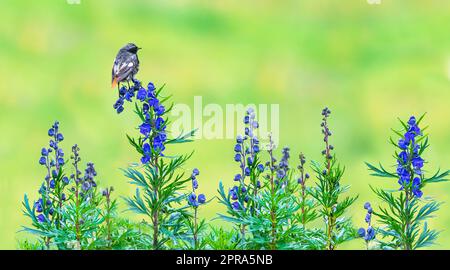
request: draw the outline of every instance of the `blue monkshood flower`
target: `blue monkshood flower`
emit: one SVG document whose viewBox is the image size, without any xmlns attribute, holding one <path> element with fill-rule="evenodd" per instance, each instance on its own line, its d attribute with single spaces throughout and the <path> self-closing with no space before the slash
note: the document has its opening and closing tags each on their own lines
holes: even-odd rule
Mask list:
<svg viewBox="0 0 450 270">
<path fill-rule="evenodd" d="M 403 152 L 400 152 L 398 156 L 400 160 L 398 160 L 402 162 L 402 164 L 406 164 L 408 161 L 409 157 L 406 151 L 401 151 Z"/>
<path fill-rule="evenodd" d="M 146 164 L 150 161 L 151 157 L 151 149 L 149 144 L 148 143 L 144 143 L 143 146 L 143 157 L 141 159 L 142 164 Z"/>
<path fill-rule="evenodd" d="M 263 170 L 265 169 L 263 164 L 258 164 L 257 169 L 261 172 L 265 171 Z"/>
<path fill-rule="evenodd" d="M 424 164 L 424 160 L 419 156 L 414 156 L 416 157 L 413 157 L 412 161 L 412 165 L 416 168 L 420 169 L 422 168 Z"/>
<path fill-rule="evenodd" d="M 155 89 L 156 91 L 156 89 L 153 83 L 151 82 L 149 82 L 147 86 L 147 98 L 155 98 L 156 96 Z"/>
<path fill-rule="evenodd" d="M 399 178 L 398 183 L 401 185 L 400 190 L 407 190 L 407 192 L 411 191 L 415 197 L 421 197 L 422 193 L 420 190 L 420 185 L 414 184 L 418 182 L 413 180 L 412 186 L 410 191 L 409 189 L 411 182 L 411 178 L 414 178 L 414 174 L 418 175 L 422 175 L 422 169 L 424 165 L 424 160 L 419 156 L 420 150 L 420 145 L 416 143 L 416 136 L 422 136 L 421 130 L 417 125 L 417 119 L 412 115 L 408 121 L 407 131 L 404 135 L 404 137 L 400 139 L 398 145 L 403 151 L 398 154 L 397 167 L 397 174 Z"/>
<path fill-rule="evenodd" d="M 202 204 L 206 202 L 206 196 L 203 194 L 199 194 L 198 196 L 198 200 L 199 204 Z"/>
<path fill-rule="evenodd" d="M 196 168 L 193 169 L 193 174 L 194 176 L 198 176 L 200 173 L 198 169 Z"/>
<path fill-rule="evenodd" d="M 157 130 L 161 130 L 163 126 L 164 122 L 163 118 L 159 117 L 158 117 L 155 122 L 155 127 Z"/>
<path fill-rule="evenodd" d="M 88 182 L 83 182 L 82 187 L 83 190 L 86 191 L 87 191 L 91 188 L 91 184 Z"/>
<path fill-rule="evenodd" d="M 39 198 L 35 203 L 36 206 L 38 204 L 43 205 L 43 198 Z"/>
<path fill-rule="evenodd" d="M 258 180 L 256 184 L 256 186 L 258 189 L 261 188 L 261 182 Z"/>
<path fill-rule="evenodd" d="M 371 214 L 369 213 L 367 213 L 365 218 L 365 222 L 368 223 L 372 222 L 371 221 Z"/>
<path fill-rule="evenodd" d="M 64 140 L 64 138 L 62 134 L 60 133 L 58 133 L 56 139 L 59 143 L 60 142 Z"/>
<path fill-rule="evenodd" d="M 55 188 L 55 181 L 52 179 L 49 184 L 50 188 L 53 189 Z"/>
<path fill-rule="evenodd" d="M 138 91 L 138 92 L 136 96 L 137 99 L 141 101 L 144 101 L 145 100 L 147 96 L 147 92 L 144 88 L 140 88 Z"/>
<path fill-rule="evenodd" d="M 117 113 L 121 113 L 123 110 L 124 100 L 131 102 L 133 97 L 135 96 L 135 92 L 139 90 L 140 88 L 140 82 L 136 80 L 133 80 L 134 84 L 134 85 L 127 88 L 126 86 L 122 86 L 119 90 L 119 97 L 114 104 L 113 107 L 117 112 Z"/>
<path fill-rule="evenodd" d="M 403 149 L 401 150 L 406 150 L 409 145 L 409 144 L 410 143 L 405 140 L 404 139 L 400 139 L 398 143 L 399 148 Z"/>
<path fill-rule="evenodd" d="M 410 132 L 414 133 L 417 137 L 417 135 L 422 135 L 421 132 L 420 128 L 416 125 L 412 126 L 411 126 L 409 130 L 409 132 Z"/>
<path fill-rule="evenodd" d="M 364 237 L 366 233 L 366 230 L 363 228 L 359 228 L 357 232 L 359 236 L 360 237 Z"/>
<path fill-rule="evenodd" d="M 143 107 L 142 109 L 144 114 L 148 114 L 149 110 L 150 110 L 150 106 L 146 103 L 145 104 L 144 102 Z"/>
<path fill-rule="evenodd" d="M 51 140 L 49 142 L 49 146 L 54 149 L 55 149 L 59 148 L 57 147 L 57 143 L 55 141 Z"/>
<path fill-rule="evenodd" d="M 165 149 L 164 143 L 166 142 L 167 138 L 165 131 L 165 122 L 161 116 L 166 112 L 165 107 L 161 104 L 156 96 L 154 84 L 150 82 L 146 89 L 141 86 L 141 82 L 133 78 L 133 86 L 127 87 L 123 85 L 119 92 L 119 98 L 116 102 L 113 107 L 119 112 L 123 111 L 123 103 L 124 99 L 131 101 L 137 91 L 136 100 L 140 102 L 144 119 L 139 128 L 140 132 L 144 137 L 144 141 L 148 139 L 154 133 L 151 142 L 149 144 L 156 154 L 162 156 Z M 140 159 L 144 164 L 149 163 L 152 157 L 150 154 L 146 154 Z M 153 113 L 149 110 L 153 107 Z"/>
<path fill-rule="evenodd" d="M 165 107 L 162 105 L 158 105 L 154 107 L 154 108 L 156 115 L 160 116 L 161 115 L 165 112 Z"/>
<path fill-rule="evenodd" d="M 414 143 L 416 134 L 413 132 L 409 132 L 409 131 L 404 134 L 404 135 L 406 143 Z"/>
<path fill-rule="evenodd" d="M 65 185 L 68 185 L 70 181 L 68 177 L 65 176 L 65 178 L 64 176 L 62 180 Z"/>
<path fill-rule="evenodd" d="M 46 165 L 47 159 L 46 161 L 46 157 L 42 156 L 39 160 L 39 164 L 44 165 Z"/>
<path fill-rule="evenodd" d="M 243 142 L 243 137 L 240 135 L 238 135 L 236 139 L 236 142 L 240 144 L 244 143 Z"/>
<path fill-rule="evenodd" d="M 154 150 L 160 154 L 165 150 L 165 147 L 164 142 L 166 141 L 167 137 L 165 133 L 159 133 L 154 137 L 153 142 L 153 146 Z"/>
<path fill-rule="evenodd" d="M 254 160 L 253 157 L 249 156 L 247 159 L 247 162 L 249 166 L 253 164 Z"/>
<path fill-rule="evenodd" d="M 244 186 L 241 187 L 241 192 L 244 193 L 248 192 L 247 191 L 247 188 Z"/>
<path fill-rule="evenodd" d="M 281 179 L 285 177 L 286 176 L 286 172 L 285 171 L 281 169 L 282 170 L 277 170 L 276 174 L 278 179 Z"/>
<path fill-rule="evenodd" d="M 39 200 L 35 202 L 35 204 L 36 212 L 41 213 L 43 211 L 42 202 L 42 198 L 39 199 Z"/>
<path fill-rule="evenodd" d="M 260 149 L 258 145 L 254 145 L 253 147 L 253 151 L 256 153 L 259 153 L 260 151 Z"/>
<path fill-rule="evenodd" d="M 153 83 L 151 82 L 149 82 L 147 88 L 150 93 L 154 93 L 152 92 L 156 89 Z"/>
<path fill-rule="evenodd" d="M 64 165 L 64 159 L 62 158 L 58 158 L 57 160 L 57 164 L 60 166 Z"/>
<path fill-rule="evenodd" d="M 240 189 L 236 186 L 232 186 L 234 187 L 229 190 L 230 197 L 231 195 L 232 200 L 237 200 L 238 198 L 238 190 Z"/>
<path fill-rule="evenodd" d="M 252 141 L 253 139 L 253 143 L 254 145 L 258 145 L 259 143 L 259 141 L 257 137 L 253 137 Z"/>
<path fill-rule="evenodd" d="M 48 136 L 53 137 L 55 133 L 55 132 L 54 128 L 50 128 L 48 131 Z"/>
<path fill-rule="evenodd" d="M 197 207 L 201 204 L 205 203 L 206 199 L 205 195 L 203 194 L 199 194 L 197 199 L 196 193 L 195 195 L 195 190 L 198 189 L 198 181 L 196 178 L 200 173 L 198 169 L 196 168 L 194 168 L 191 175 L 192 185 L 192 192 L 188 197 L 188 204 L 196 208 Z"/>
<path fill-rule="evenodd" d="M 424 193 L 420 190 L 421 180 L 419 177 L 415 177 L 413 180 L 412 189 L 413 195 L 419 198 L 421 198 L 423 194 Z"/>
<path fill-rule="evenodd" d="M 240 210 L 241 208 L 241 206 L 239 202 L 237 201 L 235 202 L 234 202 L 231 204 L 233 209 L 236 210 Z"/>
<path fill-rule="evenodd" d="M 236 144 L 234 148 L 234 151 L 237 152 L 241 152 L 242 150 L 242 148 L 241 144 Z"/>
<path fill-rule="evenodd" d="M 97 176 L 97 172 L 96 171 L 93 163 L 89 162 L 88 164 L 87 162 L 87 166 L 85 170 L 85 180 L 93 181 L 95 176 Z"/>
<path fill-rule="evenodd" d="M 130 89 L 127 89 L 127 90 L 124 95 L 123 98 L 128 101 L 130 102 L 132 101 L 132 97 L 134 97 L 134 91 Z"/>
<path fill-rule="evenodd" d="M 151 125 L 149 123 L 145 122 L 142 124 L 141 124 L 139 128 L 140 128 L 140 133 L 145 136 L 149 136 L 148 135 L 151 131 Z"/>
<path fill-rule="evenodd" d="M 416 124 L 416 118 L 413 116 L 411 116 L 407 123 L 408 123 L 409 126 L 415 126 Z"/>
<path fill-rule="evenodd" d="M 370 241 L 374 239 L 375 237 L 375 231 L 370 225 L 367 230 L 367 232 L 364 238 L 366 241 Z"/>
<path fill-rule="evenodd" d="M 367 201 L 364 205 L 364 209 L 368 210 L 367 211 L 367 213 L 365 217 L 365 222 L 368 223 L 368 227 L 366 231 L 364 228 L 362 228 L 358 229 L 358 234 L 359 236 L 364 238 L 364 240 L 368 242 L 369 241 L 373 240 L 375 237 L 375 230 L 372 228 L 371 223 L 371 219 L 373 211 L 370 203 L 368 202 Z"/>
<path fill-rule="evenodd" d="M 49 141 L 50 148 L 41 148 L 41 156 L 38 163 L 48 168 L 46 169 L 52 172 L 51 176 L 54 178 L 58 176 L 59 168 L 64 165 L 64 161 L 63 156 L 64 156 L 63 149 L 59 148 L 58 143 L 64 139 L 63 135 L 59 131 L 59 122 L 55 121 L 51 128 L 49 129 L 48 134 L 51 138 Z M 54 156 L 50 157 L 50 155 L 55 149 Z M 50 177 L 49 175 L 47 181 Z"/>
<path fill-rule="evenodd" d="M 38 222 L 41 222 L 42 223 L 46 221 L 46 219 L 44 215 L 43 214 L 39 214 L 37 217 Z"/>
<path fill-rule="evenodd" d="M 256 176 L 264 170 L 264 166 L 257 163 L 258 159 L 259 161 L 257 154 L 260 152 L 259 141 L 256 136 L 256 132 L 255 130 L 258 126 L 254 109 L 250 108 L 246 111 L 243 121 L 245 125 L 245 136 L 239 135 L 236 138 L 236 143 L 234 146 L 234 160 L 239 163 L 240 170 L 242 170 L 240 174 L 236 174 L 233 179 L 240 182 L 241 190 L 235 185 L 229 192 L 230 199 L 235 201 L 241 198 L 245 200 L 245 196 L 241 196 L 242 188 L 246 191 L 247 185 L 246 187 L 245 178 Z M 235 203 L 231 206 L 235 209 L 243 209 L 244 205 L 240 205 L 239 203 Z M 240 201 L 241 204 L 244 202 Z"/>
<path fill-rule="evenodd" d="M 64 193 L 62 193 L 61 198 L 61 200 L 65 201 L 67 198 L 66 199 L 66 194 Z"/>
<path fill-rule="evenodd" d="M 192 182 L 193 189 L 198 189 L 198 183 L 197 179 L 193 179 Z"/>
<path fill-rule="evenodd" d="M 195 207 L 198 206 L 197 197 L 195 193 L 191 193 L 188 197 L 189 204 Z"/>
<path fill-rule="evenodd" d="M 247 114 L 244 118 L 244 124 L 249 124 L 250 120 L 250 118 Z"/>
<path fill-rule="evenodd" d="M 154 108 L 158 106 L 159 106 L 159 100 L 156 98 L 151 98 L 148 100 L 148 104 L 152 107 Z"/>
</svg>

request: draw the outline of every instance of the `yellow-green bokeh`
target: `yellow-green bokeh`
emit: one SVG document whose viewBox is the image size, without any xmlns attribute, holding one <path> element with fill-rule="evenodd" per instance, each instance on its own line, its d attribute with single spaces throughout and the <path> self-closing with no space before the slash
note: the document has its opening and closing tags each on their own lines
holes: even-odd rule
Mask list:
<svg viewBox="0 0 450 270">
<path fill-rule="evenodd" d="M 203 102 L 220 104 L 253 103 L 280 104 L 280 123 L 281 145 L 290 145 L 294 159 L 301 150 L 310 159 L 318 159 L 322 148 L 320 134 L 320 110 L 326 105 L 332 109 L 331 127 L 334 132 L 333 140 L 339 160 L 347 167 L 343 182 L 353 185 L 350 192 L 361 196 L 350 212 L 357 227 L 363 225 L 364 211 L 362 204 L 368 200 L 376 205 L 377 201 L 368 185 L 395 187 L 395 183 L 369 176 L 363 161 L 380 161 L 388 165 L 394 164 L 391 147 L 388 142 L 391 127 L 398 127 L 397 117 L 405 118 L 427 112 L 431 146 L 426 156 L 428 171 L 450 167 L 450 106 L 450 37 L 448 32 L 450 1 L 397 1 L 381 0 L 381 5 L 370 5 L 366 0 L 350 1 L 331 0 L 323 1 L 149 1 L 80 0 L 80 5 L 70 5 L 64 0 L 40 1 L 4 0 L 0 7 L 0 249 L 16 249 L 17 241 L 28 236 L 17 232 L 28 221 L 21 213 L 21 201 L 25 192 L 33 198 L 45 174 L 38 162 L 41 147 L 47 143 L 47 129 L 55 119 L 59 120 L 66 139 L 62 144 L 67 153 L 73 143 L 79 143 L 83 160 L 95 162 L 102 185 L 114 185 L 118 195 L 130 195 L 135 188 L 128 184 L 120 169 L 139 159 L 127 143 L 125 133 L 132 132 L 137 123 L 129 107 L 119 117 L 112 108 L 117 93 L 109 88 L 112 60 L 122 44 L 132 41 L 144 48 L 140 51 L 141 69 L 138 78 L 160 85 L 164 83 L 176 102 L 192 104 L 194 95 L 203 96 Z M 176 149 L 187 152 L 194 148 L 196 152 L 185 168 L 197 167 L 201 170 L 200 189 L 211 199 L 214 195 L 220 179 L 230 184 L 238 168 L 233 161 L 233 140 L 201 140 Z M 450 249 L 450 207 L 447 202 L 430 225 L 442 232 L 436 248 Z M 450 184 L 445 183 L 426 188 L 425 193 L 441 201 L 450 202 Z M 213 202 L 201 212 L 210 220 L 223 208 Z M 364 248 L 362 241 L 356 240 L 341 248 Z"/>
</svg>

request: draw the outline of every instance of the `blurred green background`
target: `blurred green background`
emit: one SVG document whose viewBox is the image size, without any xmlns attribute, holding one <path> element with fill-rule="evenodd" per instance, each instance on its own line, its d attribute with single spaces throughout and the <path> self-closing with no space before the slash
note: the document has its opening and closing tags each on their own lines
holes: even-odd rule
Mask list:
<svg viewBox="0 0 450 270">
<path fill-rule="evenodd" d="M 293 161 L 302 150 L 309 159 L 318 159 L 322 148 L 320 130 L 321 109 L 326 105 L 332 109 L 331 127 L 334 132 L 332 139 L 339 159 L 346 167 L 344 182 L 352 185 L 351 194 L 360 194 L 360 198 L 351 210 L 356 227 L 364 225 L 364 201 L 378 202 L 369 189 L 369 184 L 397 187 L 395 181 L 382 180 L 369 176 L 363 162 L 368 161 L 393 165 L 392 148 L 388 142 L 391 127 L 398 127 L 397 117 L 405 118 L 427 112 L 426 122 L 429 126 L 431 145 L 426 156 L 428 171 L 450 167 L 450 108 L 448 103 L 450 96 L 450 1 L 395 1 L 381 0 L 381 5 L 369 5 L 366 0 L 352 1 L 329 0 L 323 1 L 142 1 L 82 0 L 79 5 L 70 5 L 64 0 L 41 1 L 3 0 L 0 5 L 0 249 L 15 249 L 19 240 L 28 236 L 18 232 L 21 225 L 28 224 L 21 211 L 21 201 L 25 192 L 33 198 L 45 175 L 44 169 L 38 163 L 41 147 L 48 143 L 47 130 L 54 120 L 59 120 L 66 139 L 62 145 L 67 153 L 75 142 L 79 144 L 83 161 L 95 161 L 101 185 L 114 185 L 118 196 L 131 194 L 135 188 L 128 184 L 120 169 L 139 159 L 128 144 L 124 133 L 132 133 L 137 122 L 128 105 L 124 114 L 118 116 L 112 108 L 117 94 L 110 87 L 111 66 L 118 49 L 127 42 L 133 41 L 144 49 L 140 52 L 141 68 L 138 78 L 160 85 L 166 83 L 166 91 L 174 95 L 174 101 L 192 105 L 194 95 L 202 96 L 204 104 L 253 103 L 280 104 L 280 144 L 291 146 Z M 239 170 L 233 160 L 233 140 L 208 140 L 202 139 L 174 150 L 184 152 L 195 149 L 195 154 L 185 170 L 197 167 L 201 170 L 200 189 L 211 199 L 214 195 L 220 179 L 232 186 L 232 176 Z M 443 232 L 435 248 L 450 249 L 450 205 L 445 203 L 431 226 Z M 428 187 L 424 192 L 440 201 L 450 202 L 450 183 Z M 211 220 L 222 207 L 212 202 L 200 214 Z M 354 240 L 341 248 L 364 248 L 362 241 Z"/>
</svg>

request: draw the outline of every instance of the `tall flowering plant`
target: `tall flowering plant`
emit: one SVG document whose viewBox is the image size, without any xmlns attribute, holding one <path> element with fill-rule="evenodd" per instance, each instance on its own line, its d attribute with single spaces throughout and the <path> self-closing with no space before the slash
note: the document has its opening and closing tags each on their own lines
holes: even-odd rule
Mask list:
<svg viewBox="0 0 450 270">
<path fill-rule="evenodd" d="M 384 207 L 379 207 L 379 211 L 373 211 L 381 225 L 378 230 L 382 238 L 378 242 L 380 248 L 387 249 L 403 249 L 408 250 L 421 248 L 432 245 L 438 236 L 438 232 L 428 228 L 427 221 L 434 216 L 435 212 L 439 210 L 440 203 L 429 197 L 424 197 L 423 189 L 429 184 L 438 182 L 447 181 L 446 177 L 450 174 L 450 170 L 440 173 L 439 169 L 435 174 L 427 177 L 424 168 L 425 161 L 423 157 L 425 151 L 429 145 L 428 135 L 423 133 L 425 129 L 421 129 L 420 125 L 424 115 L 417 119 L 412 115 L 406 123 L 400 120 L 402 127 L 402 131 L 395 131 L 396 136 L 398 136 L 397 141 L 391 138 L 390 141 L 396 149 L 394 156 L 396 161 L 396 171 L 392 172 L 385 169 L 382 165 L 376 166 L 366 163 L 372 175 L 387 178 L 392 178 L 397 180 L 398 188 L 394 191 L 385 189 L 371 188 L 381 201 L 387 205 Z"/>
<path fill-rule="evenodd" d="M 327 108 L 322 109 L 322 121 L 321 126 L 325 148 L 322 152 L 324 159 L 323 163 L 313 162 L 312 167 L 316 174 L 317 181 L 315 187 L 310 190 L 310 194 L 317 202 L 320 207 L 320 213 L 325 224 L 325 248 L 329 250 L 334 250 L 340 244 L 354 238 L 355 233 L 349 218 L 344 216 L 345 212 L 348 208 L 358 197 L 347 197 L 341 198 L 346 191 L 348 191 L 349 187 L 341 183 L 344 172 L 344 170 L 339 164 L 333 151 L 334 147 L 330 143 L 330 138 L 332 134 L 329 128 L 328 121 L 331 111 Z"/>
<path fill-rule="evenodd" d="M 192 172 L 191 177 L 191 192 L 187 196 L 187 208 L 191 210 L 186 216 L 185 219 L 186 225 L 188 229 L 184 238 L 186 239 L 184 247 L 190 249 L 200 249 L 204 247 L 206 242 L 203 241 L 203 233 L 206 229 L 205 219 L 200 219 L 198 215 L 198 211 L 201 206 L 206 204 L 206 197 L 203 193 L 197 194 L 197 189 L 199 188 L 198 177 L 200 173 L 196 167 Z"/>
<path fill-rule="evenodd" d="M 316 209 L 318 203 L 312 198 L 310 194 L 311 188 L 307 184 L 308 180 L 310 179 L 310 175 L 306 171 L 305 165 L 306 161 L 306 156 L 302 153 L 300 153 L 299 158 L 299 165 L 297 166 L 298 172 L 297 184 L 299 185 L 298 192 L 297 202 L 300 207 L 300 211 L 296 215 L 297 220 L 299 221 L 303 229 L 306 230 L 306 225 L 310 222 L 316 220 L 319 216 Z"/>
<path fill-rule="evenodd" d="M 103 233 L 107 224 L 103 215 L 104 201 L 97 190 L 96 171 L 93 163 L 88 162 L 83 175 L 80 166 L 79 146 L 73 145 L 70 161 L 64 159 L 65 155 L 60 143 L 65 139 L 60 131 L 59 122 L 55 122 L 48 132 L 50 138 L 49 147 L 42 148 L 39 162 L 45 169 L 46 175 L 38 192 L 40 197 L 31 205 L 25 193 L 23 202 L 24 214 L 31 219 L 32 227 L 24 227 L 25 231 L 38 235 L 42 239 L 38 245 L 42 248 L 75 249 L 95 249 L 111 247 L 111 242 L 107 242 L 107 234 Z M 109 209 L 109 214 L 113 215 L 114 209 Z M 70 177 L 65 175 L 71 171 Z"/>
<path fill-rule="evenodd" d="M 138 126 L 139 134 L 134 137 L 127 135 L 129 142 L 140 157 L 140 164 L 135 164 L 124 170 L 132 185 L 136 185 L 136 192 L 134 196 L 126 199 L 129 209 L 137 213 L 147 216 L 151 225 L 151 231 L 149 247 L 153 249 L 162 249 L 168 246 L 171 239 L 175 239 L 181 233 L 182 228 L 180 216 L 185 214 L 185 209 L 180 205 L 186 196 L 180 191 L 185 187 L 185 183 L 189 181 L 191 177 L 185 177 L 181 169 L 192 154 L 173 156 L 166 155 L 166 147 L 172 144 L 189 142 L 193 132 L 170 139 L 166 130 L 169 120 L 167 116 L 172 107 L 166 107 L 165 103 L 170 98 L 161 96 L 163 87 L 157 89 L 151 82 L 144 88 L 139 81 L 135 79 L 130 87 L 122 86 L 119 92 L 119 97 L 113 107 L 119 113 L 123 113 L 125 101 L 131 102 L 135 101 L 135 112 L 142 123 Z"/>
<path fill-rule="evenodd" d="M 222 182 L 220 182 L 218 191 L 220 196 L 219 201 L 227 207 L 227 215 L 219 214 L 219 217 L 227 221 L 234 223 L 240 230 L 242 239 L 245 239 L 246 230 L 246 226 L 243 222 L 246 216 L 255 214 L 259 207 L 258 202 L 258 193 L 261 186 L 261 182 L 259 178 L 260 174 L 264 171 L 264 166 L 260 161 L 259 155 L 260 151 L 260 142 L 256 135 L 256 131 L 259 126 L 257 121 L 255 112 L 253 108 L 249 108 L 243 120 L 245 125 L 245 136 L 238 135 L 236 139 L 236 143 L 234 147 L 234 161 L 239 164 L 239 173 L 236 174 L 233 180 L 237 183 L 227 192 L 225 192 Z"/>
<path fill-rule="evenodd" d="M 359 237 L 363 238 L 366 244 L 366 249 L 369 249 L 369 246 L 372 240 L 374 240 L 376 236 L 376 232 L 373 226 L 372 225 L 372 218 L 373 210 L 370 203 L 366 202 L 364 205 L 364 209 L 368 210 L 367 211 L 364 221 L 368 224 L 367 229 L 363 228 L 364 227 L 359 228 L 357 232 Z"/>
<path fill-rule="evenodd" d="M 48 135 L 50 138 L 48 147 L 42 148 L 39 162 L 45 169 L 46 174 L 43 182 L 38 190 L 39 198 L 31 206 L 27 195 L 25 193 L 23 202 L 24 210 L 24 214 L 31 219 L 33 228 L 25 227 L 25 230 L 41 236 L 46 248 L 49 248 L 52 240 L 55 236 L 54 231 L 62 225 L 61 210 L 66 198 L 64 191 L 65 187 L 69 184 L 69 178 L 63 173 L 63 168 L 65 164 L 63 149 L 58 145 L 65 139 L 60 130 L 59 122 L 57 120 L 48 131 Z"/>
<path fill-rule="evenodd" d="M 274 151 L 276 147 L 273 142 L 271 136 L 269 136 L 269 144 L 267 148 L 269 159 L 266 163 L 266 169 L 262 176 L 263 182 L 260 189 L 257 203 L 258 207 L 253 215 L 246 216 L 243 221 L 248 228 L 252 236 L 251 240 L 247 242 L 246 247 L 253 249 L 285 249 L 302 248 L 291 236 L 300 234 L 300 228 L 294 214 L 301 208 L 296 202 L 295 194 L 290 189 L 291 174 L 289 165 L 290 153 L 290 149 L 286 147 L 282 149 L 282 155 L 279 162 L 276 160 Z"/>
</svg>

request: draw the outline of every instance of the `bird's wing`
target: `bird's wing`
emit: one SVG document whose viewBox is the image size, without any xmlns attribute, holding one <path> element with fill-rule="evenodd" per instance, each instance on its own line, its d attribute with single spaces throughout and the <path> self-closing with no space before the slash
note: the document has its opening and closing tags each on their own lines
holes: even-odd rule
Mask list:
<svg viewBox="0 0 450 270">
<path fill-rule="evenodd" d="M 116 74 L 116 77 L 118 77 L 118 81 L 121 81 L 127 78 L 133 71 L 135 65 L 132 61 L 128 61 L 123 63 L 118 67 Z"/>
<path fill-rule="evenodd" d="M 135 65 L 135 62 L 133 61 L 133 57 L 128 54 L 119 54 L 116 58 L 113 65 L 112 72 L 112 80 L 116 77 L 120 78 L 124 78 L 131 72 Z"/>
</svg>

